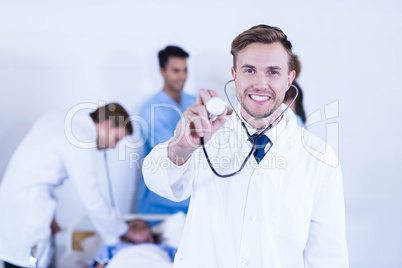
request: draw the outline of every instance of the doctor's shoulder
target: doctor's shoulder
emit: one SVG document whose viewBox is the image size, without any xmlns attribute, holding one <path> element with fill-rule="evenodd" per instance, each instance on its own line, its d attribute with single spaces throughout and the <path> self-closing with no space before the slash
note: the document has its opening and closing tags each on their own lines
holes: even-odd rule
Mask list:
<svg viewBox="0 0 402 268">
<path fill-rule="evenodd" d="M 335 168 L 339 166 L 339 159 L 337 153 L 333 149 L 329 143 L 308 130 L 302 127 L 298 126 L 299 137 L 300 145 L 300 149 L 312 159 L 318 161 L 323 164 Z"/>
<path fill-rule="evenodd" d="M 54 132 L 61 129 L 63 125 L 64 119 L 63 121 L 64 116 L 62 111 L 51 111 L 39 116 L 33 123 L 33 124 L 30 131 L 38 133 L 39 132 L 45 133 Z"/>
</svg>

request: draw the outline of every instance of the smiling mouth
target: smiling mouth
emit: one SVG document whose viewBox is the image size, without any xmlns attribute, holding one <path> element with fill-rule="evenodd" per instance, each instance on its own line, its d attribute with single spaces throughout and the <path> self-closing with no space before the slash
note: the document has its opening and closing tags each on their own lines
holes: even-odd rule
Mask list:
<svg viewBox="0 0 402 268">
<path fill-rule="evenodd" d="M 250 96 L 249 94 L 250 98 L 256 101 L 261 102 L 269 100 L 270 98 L 269 96 L 265 96 L 250 94 Z"/>
</svg>

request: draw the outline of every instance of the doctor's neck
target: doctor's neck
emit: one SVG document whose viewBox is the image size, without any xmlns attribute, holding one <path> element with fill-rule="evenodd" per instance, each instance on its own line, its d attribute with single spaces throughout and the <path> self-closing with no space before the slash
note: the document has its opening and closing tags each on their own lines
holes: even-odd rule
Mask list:
<svg viewBox="0 0 402 268">
<path fill-rule="evenodd" d="M 250 126 L 254 128 L 258 131 L 263 131 L 266 127 L 280 116 L 282 110 L 280 109 L 275 110 L 274 112 L 266 116 L 255 116 L 250 115 L 243 107 L 240 109 L 240 113 L 243 118 Z M 283 118 L 279 118 L 281 119 L 273 125 L 273 127 L 278 124 L 281 120 Z"/>
<path fill-rule="evenodd" d="M 179 105 L 181 104 L 181 90 L 179 91 L 174 89 L 170 87 L 165 84 L 163 88 L 164 91 Z"/>
</svg>

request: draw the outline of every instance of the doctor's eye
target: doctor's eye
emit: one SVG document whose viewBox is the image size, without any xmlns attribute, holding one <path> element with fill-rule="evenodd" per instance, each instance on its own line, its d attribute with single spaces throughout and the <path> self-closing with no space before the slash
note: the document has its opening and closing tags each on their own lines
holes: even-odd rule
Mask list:
<svg viewBox="0 0 402 268">
<path fill-rule="evenodd" d="M 256 72 L 252 69 L 245 69 L 245 73 L 251 74 Z"/>
<path fill-rule="evenodd" d="M 270 71 L 269 72 L 270 75 L 275 75 L 279 74 L 279 72 L 275 70 L 272 70 Z"/>
</svg>

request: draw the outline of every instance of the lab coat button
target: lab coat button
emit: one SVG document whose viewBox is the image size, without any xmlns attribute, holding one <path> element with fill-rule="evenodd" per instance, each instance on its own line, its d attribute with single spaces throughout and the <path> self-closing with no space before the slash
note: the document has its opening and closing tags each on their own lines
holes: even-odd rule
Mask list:
<svg viewBox="0 0 402 268">
<path fill-rule="evenodd" d="M 242 267 L 248 267 L 248 261 L 247 260 L 243 260 L 241 264 Z"/>
<path fill-rule="evenodd" d="M 256 220 L 256 218 L 253 214 L 252 217 L 251 215 L 249 219 L 250 221 L 251 222 L 255 222 Z"/>
</svg>

